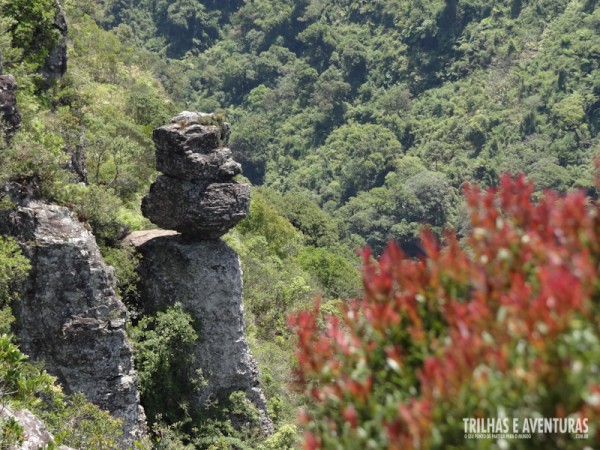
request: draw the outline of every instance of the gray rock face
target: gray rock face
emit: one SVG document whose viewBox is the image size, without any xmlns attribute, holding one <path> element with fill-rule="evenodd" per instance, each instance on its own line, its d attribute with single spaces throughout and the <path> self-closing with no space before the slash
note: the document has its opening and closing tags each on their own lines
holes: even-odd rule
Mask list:
<svg viewBox="0 0 600 450">
<path fill-rule="evenodd" d="M 23 442 L 17 446 L 14 445 L 9 447 L 10 450 L 38 450 L 42 448 L 47 448 L 48 444 L 54 443 L 54 437 L 47 429 L 45 423 L 28 410 L 19 410 L 13 411 L 9 408 L 5 406 L 0 407 L 0 418 L 5 419 L 14 419 L 23 429 Z M 73 450 L 72 448 L 62 445 L 57 449 L 62 450 Z"/>
<path fill-rule="evenodd" d="M 200 182 L 186 181 L 164 175 L 159 177 L 151 187 L 150 192 L 142 201 L 142 211 L 144 216 L 162 228 L 179 231 L 189 236 L 201 239 L 217 239 L 245 217 L 248 213 L 249 208 L 250 192 L 249 186 L 235 183 L 214 183 L 208 184 Z"/>
<path fill-rule="evenodd" d="M 4 130 L 6 136 L 9 137 L 13 135 L 21 126 L 22 122 L 22 118 L 17 106 L 16 94 L 17 84 L 13 76 L 11 75 L 0 75 L 0 124 Z"/>
<path fill-rule="evenodd" d="M 0 233 L 14 236 L 21 245 L 32 266 L 29 278 L 22 290 L 21 300 L 14 305 L 21 350 L 33 360 L 45 361 L 48 372 L 56 376 L 67 393 L 82 392 L 92 402 L 124 421 L 124 442 L 129 443 L 143 434 L 145 417 L 139 402 L 136 374 L 133 367 L 132 349 L 125 332 L 126 308 L 115 293 L 115 278 L 112 269 L 104 263 L 92 234 L 80 223 L 72 218 L 68 209 L 31 201 L 16 208 L 0 220 Z"/>
<path fill-rule="evenodd" d="M 241 172 L 241 166 L 233 160 L 231 150 L 225 146 L 229 136 L 229 126 L 214 115 L 187 111 L 173 118 L 170 123 L 154 130 L 153 137 L 156 147 L 157 169 L 163 173 L 151 187 L 150 192 L 142 201 L 142 211 L 145 216 L 161 228 L 172 229 L 197 239 L 218 239 L 248 214 L 250 199 L 250 191 L 248 186 L 233 182 L 232 178 Z"/>
<path fill-rule="evenodd" d="M 241 166 L 231 159 L 232 155 L 231 150 L 225 147 L 229 136 L 229 127 L 227 123 L 221 122 L 212 114 L 190 112 L 186 111 L 172 118 L 171 123 L 154 130 L 153 137 L 156 147 L 157 170 L 167 175 L 186 180 L 226 181 L 241 172 Z"/>
<path fill-rule="evenodd" d="M 187 150 L 183 151 L 182 147 L 167 147 L 167 150 L 158 150 L 160 148 L 157 143 L 157 149 L 156 155 L 157 161 L 157 170 L 167 175 L 185 180 L 200 180 L 216 181 L 226 179 L 230 179 L 241 172 L 241 166 L 231 159 L 232 153 L 229 148 L 219 148 L 207 154 L 194 152 Z M 157 133 L 153 134 L 156 138 Z"/>
<path fill-rule="evenodd" d="M 195 349 L 196 369 L 201 369 L 207 384 L 195 399 L 195 406 L 201 409 L 208 400 L 227 398 L 233 391 L 244 391 L 249 400 L 258 408 L 261 416 L 261 426 L 265 435 L 273 432 L 273 426 L 268 416 L 266 402 L 259 385 L 257 364 L 250 352 L 245 336 L 242 299 L 242 272 L 237 254 L 222 241 L 191 241 L 182 235 L 154 237 L 146 232 L 137 232 L 128 238 L 130 242 L 135 242 L 143 257 L 139 272 L 141 276 L 141 294 L 148 313 L 164 309 L 178 301 L 198 321 L 201 331 Z"/>
<path fill-rule="evenodd" d="M 43 65 L 40 69 L 40 73 L 45 81 L 46 86 L 49 86 L 64 75 L 67 70 L 68 59 L 67 48 L 67 42 L 68 28 L 66 16 L 58 0 L 55 0 L 54 4 L 56 11 L 54 22 L 54 26 L 61 36 L 56 46 L 51 49 Z"/>
</svg>

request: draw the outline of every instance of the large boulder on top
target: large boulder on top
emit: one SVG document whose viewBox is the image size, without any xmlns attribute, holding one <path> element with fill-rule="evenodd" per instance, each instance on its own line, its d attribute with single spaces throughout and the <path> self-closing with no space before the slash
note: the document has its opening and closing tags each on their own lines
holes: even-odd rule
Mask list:
<svg viewBox="0 0 600 450">
<path fill-rule="evenodd" d="M 211 240 L 218 239 L 241 220 L 248 215 L 250 200 L 250 186 L 233 182 L 233 177 L 241 172 L 241 165 L 232 160 L 232 151 L 225 146 L 229 137 L 229 125 L 213 114 L 184 111 L 172 119 L 170 123 L 154 130 L 153 137 L 156 147 L 157 169 L 163 173 L 152 185 L 149 194 L 142 200 L 142 214 L 159 227 L 180 232 L 187 237 L 203 240 Z"/>
<path fill-rule="evenodd" d="M 151 187 L 149 194 L 142 200 L 142 213 L 150 220 L 161 228 L 178 231 L 187 236 L 199 239 L 213 240 L 219 238 L 240 221 L 248 215 L 250 203 L 250 189 L 248 185 L 235 183 L 206 183 L 181 180 L 164 175 L 158 177 L 156 181 Z"/>
</svg>

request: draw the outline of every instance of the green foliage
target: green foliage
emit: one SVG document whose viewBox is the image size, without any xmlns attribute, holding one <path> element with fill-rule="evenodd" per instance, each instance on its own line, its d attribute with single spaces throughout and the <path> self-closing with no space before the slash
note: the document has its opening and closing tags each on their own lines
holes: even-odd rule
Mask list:
<svg viewBox="0 0 600 450">
<path fill-rule="evenodd" d="M 21 353 L 17 347 L 11 341 L 9 335 L 2 335 L 0 338 L 0 378 L 2 381 L 1 391 L 2 397 L 9 396 L 13 399 L 22 401 L 33 400 L 33 403 L 40 403 L 40 400 L 34 399 L 34 394 L 51 389 L 52 382 L 52 378 L 44 372 L 27 363 L 27 356 Z"/>
<path fill-rule="evenodd" d="M 332 132 L 327 139 L 324 146 L 320 148 L 308 159 L 307 163 L 298 174 L 300 178 L 298 183 L 319 192 L 322 204 L 327 202 L 330 208 L 342 204 L 362 191 L 366 191 L 383 184 L 386 174 L 393 168 L 393 162 L 402 147 L 391 131 L 379 125 L 368 124 L 364 125 L 350 124 L 341 127 Z"/>
<path fill-rule="evenodd" d="M 179 73 L 191 89 L 168 88 L 192 108 L 223 108 L 229 111 L 233 126 L 232 147 L 253 182 L 309 199 L 351 226 L 340 228 L 341 238 L 350 246 L 369 243 L 379 252 L 390 238 L 409 245 L 421 223 L 436 227 L 451 225 L 461 199 L 454 194 L 465 180 L 494 186 L 502 171 L 524 171 L 539 181 L 539 189 L 550 186 L 564 190 L 577 185 L 591 186 L 590 163 L 600 129 L 598 48 L 600 41 L 596 32 L 600 13 L 595 3 L 508 1 L 493 4 L 479 0 L 451 1 L 389 0 L 324 2 L 315 0 L 296 2 L 265 0 L 225 6 L 206 0 L 197 2 L 198 8 L 219 16 L 220 32 L 180 59 Z M 398 165 L 406 157 L 415 158 L 424 169 L 444 175 L 449 192 L 436 206 L 402 186 L 407 179 Z M 139 27 L 143 23 L 160 28 L 148 1 L 133 5 L 113 1 L 110 7 L 116 22 L 129 20 L 141 29 L 132 33 L 152 48 L 152 27 Z M 311 224 L 301 224 L 297 212 L 279 208 L 306 236 Z M 388 173 L 401 175 L 394 185 L 385 181 Z M 172 76 L 171 70 L 159 69 L 164 80 Z M 548 157 L 556 166 L 534 163 Z M 423 184 L 417 190 L 426 195 Z"/>
<path fill-rule="evenodd" d="M 341 298 L 347 298 L 356 294 L 360 279 L 359 274 L 355 266 L 350 263 L 346 258 L 337 254 L 333 253 L 331 249 L 311 247 L 306 246 L 302 249 L 297 258 L 299 266 L 311 274 L 315 274 L 319 281 L 320 285 L 324 287 L 329 296 Z"/>
<path fill-rule="evenodd" d="M 194 0 L 178 0 L 174 1 L 158 0 L 143 0 L 135 4 L 131 10 L 127 9 L 122 0 L 108 0 L 105 7 L 109 22 L 115 25 L 122 22 L 128 22 L 149 47 L 175 57 L 182 56 L 187 52 L 206 47 L 219 35 L 218 22 L 218 12 L 209 10 L 201 3 Z"/>
<path fill-rule="evenodd" d="M 163 418 L 169 423 L 175 423 L 186 418 L 190 396 L 202 387 L 202 375 L 189 372 L 194 358 L 192 348 L 198 337 L 193 320 L 187 312 L 178 304 L 163 312 L 159 312 L 154 316 L 147 316 L 140 320 L 136 327 L 130 328 L 130 337 L 134 341 L 136 365 L 139 374 L 141 398 L 150 423 L 154 423 Z"/>
<path fill-rule="evenodd" d="M 279 256 L 283 256 L 295 252 L 299 248 L 301 241 L 301 237 L 297 231 L 285 218 L 281 217 L 264 196 L 255 190 L 252 197 L 252 202 L 249 216 L 238 225 L 238 230 L 244 234 L 253 234 L 268 237 L 266 244 L 268 247 L 267 251 L 271 252 Z"/>
<path fill-rule="evenodd" d="M 11 326 L 14 320 L 11 308 L 11 303 L 19 298 L 19 284 L 28 274 L 31 267 L 28 259 L 22 253 L 18 245 L 11 237 L 0 236 L 0 334 L 7 334 L 11 332 Z"/>
<path fill-rule="evenodd" d="M 24 121 L 21 129 L 8 145 L 3 145 L 1 158 L 0 179 L 15 181 L 39 196 L 72 208 L 82 221 L 89 223 L 102 246 L 115 246 L 129 228 L 146 227 L 147 223 L 140 219 L 139 200 L 150 183 L 154 170 L 154 151 L 150 136 L 152 127 L 165 121 L 175 110 L 159 81 L 151 75 L 151 67 L 157 59 L 127 46 L 116 34 L 102 30 L 87 13 L 98 13 L 98 7 L 82 1 L 65 2 L 71 36 L 69 47 L 69 73 L 47 93 L 37 93 L 35 86 L 35 68 L 24 65 L 10 67 L 19 83 L 18 102 Z M 0 27 L 14 22 L 25 25 L 26 21 L 15 10 L 22 2 L 13 2 L 0 8 Z M 35 0 L 22 8 L 22 14 L 36 14 L 45 3 Z M 21 42 L 11 39 L 15 50 L 27 50 Z M 44 13 L 54 15 L 54 7 L 51 1 Z"/>
<path fill-rule="evenodd" d="M 19 424 L 13 416 L 8 419 L 0 419 L 0 448 L 9 448 L 10 446 L 17 445 L 21 444 L 23 440 L 23 428 Z"/>
<path fill-rule="evenodd" d="M 12 22 L 8 27 L 8 32 L 11 37 L 11 44 L 15 47 L 22 49 L 22 56 L 25 62 L 31 64 L 36 68 L 43 64 L 51 49 L 55 47 L 60 37 L 60 33 L 54 25 L 56 6 L 54 0 L 12 0 L 0 2 L 0 15 L 11 18 Z M 16 63 L 20 61 L 10 61 Z"/>
<path fill-rule="evenodd" d="M 401 200 L 400 208 L 407 212 L 402 215 L 413 222 L 425 223 L 436 227 L 442 227 L 449 222 L 449 218 L 452 201 L 452 190 L 445 176 L 441 174 L 428 171 L 424 171 L 407 179 L 404 184 L 405 198 Z"/>
<path fill-rule="evenodd" d="M 5 69 L 17 76 L 19 104 L 25 122 L 10 144 L 1 148 L 0 181 L 14 180 L 41 197 L 68 206 L 93 229 L 107 259 L 116 267 L 122 296 L 135 298 L 135 256 L 117 247 L 125 232 L 151 226 L 140 216 L 139 203 L 155 174 L 151 130 L 182 109 L 213 111 L 222 108 L 232 120 L 231 147 L 252 182 L 270 187 L 255 189 L 250 217 L 226 238 L 240 255 L 244 269 L 246 313 L 253 350 L 259 357 L 267 399 L 278 425 L 289 421 L 299 400 L 284 387 L 292 378 L 288 354 L 293 347 L 284 318 L 290 311 L 304 306 L 319 291 L 330 308 L 338 296 L 355 296 L 357 275 L 353 250 L 368 243 L 378 255 L 389 240 L 397 240 L 411 256 L 423 252 L 416 237 L 423 226 L 437 232 L 450 225 L 459 225 L 461 202 L 457 192 L 465 180 L 495 186 L 501 172 L 527 172 L 539 187 L 566 191 L 580 185 L 593 192 L 591 157 L 598 150 L 600 123 L 599 9 L 596 1 L 508 1 L 504 2 L 423 0 L 320 1 L 114 0 L 64 0 L 69 23 L 69 73 L 48 92 L 37 93 L 35 71 L 59 35 L 52 25 L 55 10 L 51 0 L 0 0 L 0 46 Z M 155 422 L 164 449 L 192 442 L 190 418 L 184 406 L 168 405 L 176 414 L 165 422 Z M 215 418 L 214 448 L 246 445 Z M 145 357 L 158 375 L 160 364 L 149 356 L 170 346 L 154 337 Z M 85 155 L 88 177 L 68 169 L 72 154 Z M 285 429 L 280 448 L 291 445 L 291 429 Z M 0 320 L 7 324 L 11 316 L 5 307 Z M 158 323 L 152 322 L 146 331 L 151 335 Z"/>
<path fill-rule="evenodd" d="M 26 132 L 18 132 L 11 141 L 3 147 L 0 159 L 3 163 L 0 169 L 0 179 L 3 183 L 7 181 L 14 181 L 28 187 L 46 197 L 53 197 L 55 193 L 55 188 L 67 182 L 67 177 L 62 168 L 67 158 L 61 149 L 62 139 L 58 134 L 50 130 L 50 124 L 45 122 L 41 113 L 39 116 L 25 123 Z M 35 105 L 20 105 L 21 111 L 25 115 L 28 106 L 33 110 L 38 109 Z"/>
<path fill-rule="evenodd" d="M 243 450 L 253 450 L 263 438 L 258 427 L 258 410 L 249 400 L 244 392 L 234 391 L 226 398 L 217 400 L 202 413 L 197 430 L 193 431 L 192 440 L 195 448 L 211 450 L 226 450 L 231 448 Z"/>
<path fill-rule="evenodd" d="M 550 192 L 536 202 L 532 197 L 534 187 L 522 176 L 503 175 L 499 187 L 483 191 L 467 186 L 466 197 L 471 224 L 462 243 L 454 232 L 447 232 L 442 243 L 431 233 L 423 233 L 424 258 L 409 258 L 393 243 L 376 262 L 365 249 L 363 270 L 364 292 L 362 298 L 345 305 L 336 314 L 323 317 L 318 300 L 312 310 L 300 312 L 289 319 L 297 333 L 298 383 L 308 401 L 302 417 L 305 449 L 449 449 L 514 448 L 519 450 L 545 448 L 578 449 L 598 442 L 598 366 L 600 359 L 598 316 L 598 264 L 600 256 L 598 203 L 575 191 L 563 196 Z M 573 427 L 549 432 L 525 431 L 524 422 L 534 417 L 573 421 Z M 489 438 L 496 430 L 480 431 L 467 427 L 466 418 L 506 420 L 502 439 Z M 578 421 L 580 432 L 573 429 Z"/>
<path fill-rule="evenodd" d="M 267 439 L 261 447 L 259 447 L 259 450 L 292 450 L 298 448 L 299 443 L 298 440 L 298 429 L 293 425 L 284 425 L 272 436 Z"/>
<path fill-rule="evenodd" d="M 128 227 L 119 214 L 123 207 L 123 202 L 117 197 L 112 189 L 105 189 L 97 185 L 90 185 L 66 183 L 58 183 L 53 186 L 52 194 L 58 202 L 63 203 L 70 208 L 81 222 L 87 223 L 94 234 L 97 241 L 101 247 L 118 245 L 119 241 L 128 233 Z"/>
<path fill-rule="evenodd" d="M 294 423 L 297 416 L 297 408 L 302 402 L 302 398 L 289 388 L 293 380 L 293 369 L 295 361 L 292 351 L 293 343 L 287 335 L 268 339 L 257 338 L 255 332 L 250 331 L 248 338 L 253 355 L 259 362 L 261 386 L 267 400 L 270 417 L 274 424 L 276 429 L 290 423 Z"/>
<path fill-rule="evenodd" d="M 270 189 L 254 188 L 250 216 L 227 235 L 226 240 L 239 253 L 244 273 L 244 299 L 248 338 L 253 354 L 259 362 L 262 388 L 266 396 L 271 417 L 275 424 L 282 427 L 283 433 L 271 441 L 271 448 L 279 444 L 292 446 L 297 436 L 293 430 L 285 425 L 295 420 L 296 408 L 302 400 L 288 388 L 293 381 L 293 361 L 292 350 L 294 345 L 285 318 L 291 312 L 308 305 L 317 292 L 322 292 L 326 299 L 345 293 L 356 296 L 359 278 L 355 260 L 347 250 L 333 245 L 339 232 L 337 223 L 314 203 L 300 193 L 281 195 Z M 318 243 L 320 247 L 305 247 L 305 242 Z M 262 448 L 255 444 L 253 448 Z"/>
<path fill-rule="evenodd" d="M 355 241 L 362 244 L 366 243 L 378 254 L 390 239 L 397 241 L 407 253 L 414 255 L 419 252 L 417 235 L 422 227 L 427 226 L 439 233 L 444 227 L 455 222 L 456 193 L 442 173 L 425 170 L 415 157 L 402 158 L 397 171 L 391 173 L 387 176 L 383 187 L 364 192 L 353 198 L 343 207 L 337 213 L 346 225 L 348 234 L 355 236 Z M 367 236 L 367 241 L 360 241 L 360 236 Z"/>
<path fill-rule="evenodd" d="M 298 195 L 281 196 L 272 190 L 254 189 L 249 216 L 237 226 L 228 241 L 240 255 L 244 272 L 245 290 L 244 294 L 248 312 L 252 315 L 250 322 L 256 326 L 256 331 L 261 339 L 277 336 L 288 336 L 285 314 L 306 304 L 318 290 L 333 296 L 344 294 L 353 295 L 358 289 L 359 279 L 355 261 L 348 251 L 334 245 L 316 248 L 306 247 L 304 242 L 327 242 L 335 236 L 336 224 L 313 203 Z M 285 215 L 294 219 L 300 231 L 292 225 Z M 312 215 L 302 216 L 303 211 L 312 212 Z"/>
<path fill-rule="evenodd" d="M 22 53 L 18 47 L 12 47 L 12 37 L 9 30 L 15 25 L 15 18 L 0 13 L 0 73 L 4 73 L 4 66 L 16 61 L 20 59 Z M 0 10 L 2 10 L 8 2 L 8 0 L 0 0 Z"/>
<path fill-rule="evenodd" d="M 158 417 L 159 421 L 153 424 L 152 430 L 155 437 L 154 449 L 165 450 L 195 449 L 210 450 L 220 449 L 225 450 L 231 449 L 248 450 L 257 448 L 263 438 L 258 428 L 258 412 L 255 406 L 249 401 L 244 392 L 236 391 L 230 394 L 228 398 L 216 399 L 201 411 L 187 411 L 181 421 L 169 424 L 163 417 Z"/>
<path fill-rule="evenodd" d="M 272 203 L 276 205 L 278 210 L 289 220 L 292 225 L 303 233 L 304 237 L 304 242 L 308 245 L 313 245 L 318 247 L 333 246 L 337 244 L 341 237 L 341 225 L 333 218 L 319 207 L 317 203 L 313 201 L 305 194 L 298 192 L 288 192 L 281 196 L 279 201 L 277 195 L 270 195 L 269 198 Z"/>
<path fill-rule="evenodd" d="M 127 305 L 129 314 L 133 317 L 137 317 L 139 305 L 139 294 L 137 290 L 137 284 L 141 278 L 136 270 L 140 262 L 141 256 L 132 245 L 127 246 L 115 247 L 107 247 L 101 248 L 103 258 L 105 262 L 113 267 L 118 281 L 117 289 L 119 295 Z"/>
<path fill-rule="evenodd" d="M 101 450 L 116 450 L 122 448 L 121 436 L 123 432 L 122 427 L 122 421 L 111 417 L 109 413 L 88 402 L 83 394 L 75 394 L 56 401 L 52 404 L 48 411 L 41 411 L 40 416 L 53 431 L 57 442 L 75 448 L 91 448 Z"/>
</svg>

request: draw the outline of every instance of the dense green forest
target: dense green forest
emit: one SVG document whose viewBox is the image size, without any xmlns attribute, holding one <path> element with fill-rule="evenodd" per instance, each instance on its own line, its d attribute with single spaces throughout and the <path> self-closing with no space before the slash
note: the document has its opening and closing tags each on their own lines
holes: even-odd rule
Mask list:
<svg viewBox="0 0 600 450">
<path fill-rule="evenodd" d="M 462 218 L 457 194 L 464 181 L 493 186 L 502 172 L 525 171 L 540 189 L 553 188 L 563 192 L 573 187 L 592 187 L 589 163 L 597 145 L 600 122 L 598 55 L 600 42 L 597 31 L 599 12 L 594 1 L 401 1 L 267 1 L 229 2 L 225 9 L 220 2 L 192 1 L 165 2 L 145 0 L 128 3 L 107 0 L 101 23 L 166 59 L 166 67 L 154 69 L 174 99 L 192 109 L 206 110 L 225 109 L 233 124 L 232 146 L 251 181 L 316 203 L 338 223 L 345 246 L 361 246 L 366 243 L 379 251 L 390 238 L 410 247 L 416 232 L 423 222 L 439 228 L 449 224 L 460 228 Z"/>
<path fill-rule="evenodd" d="M 53 0 L 0 0 L 0 49 L 3 72 L 13 74 L 19 85 L 17 97 L 23 120 L 22 128 L 2 146 L 1 182 L 16 181 L 44 199 L 70 207 L 93 230 L 106 260 L 117 269 L 121 294 L 131 309 L 131 331 L 142 359 L 150 352 L 164 356 L 177 342 L 160 339 L 161 317 L 136 322 L 136 255 L 119 243 L 129 231 L 154 227 L 140 214 L 140 202 L 156 175 L 151 131 L 182 109 L 224 113 L 232 125 L 231 147 L 253 189 L 250 216 L 224 238 L 242 258 L 249 341 L 260 365 L 263 386 L 278 433 L 263 444 L 256 435 L 241 435 L 228 424 L 212 420 L 200 427 L 191 422 L 185 406 L 169 411 L 152 425 L 156 448 L 183 448 L 186 444 L 204 448 L 293 448 L 299 435 L 294 418 L 304 399 L 292 389 L 294 340 L 286 322 L 290 312 L 310 306 L 319 293 L 325 311 L 333 311 L 342 300 L 360 295 L 360 278 L 355 250 L 369 244 L 377 257 L 389 240 L 396 240 L 410 256 L 421 252 L 417 234 L 424 225 L 437 233 L 451 227 L 464 234 L 469 226 L 460 190 L 465 182 L 494 187 L 503 172 L 525 172 L 536 185 L 538 198 L 546 187 L 562 192 L 581 187 L 595 197 L 592 159 L 599 149 L 600 113 L 600 8 L 595 0 L 433 0 L 298 0 L 62 0 L 69 26 L 67 73 L 48 87 L 38 70 L 58 38 L 52 25 L 55 9 Z M 172 313 L 173 330 L 183 342 L 189 332 L 185 318 Z M 87 174 L 75 174 L 68 166 L 74 152 L 85 156 Z M 0 249 L 1 258 L 16 258 L 9 242 Z M 9 294 L 1 298 L 3 309 L 13 299 Z M 142 380 L 152 380 L 153 373 L 142 373 Z"/>
</svg>

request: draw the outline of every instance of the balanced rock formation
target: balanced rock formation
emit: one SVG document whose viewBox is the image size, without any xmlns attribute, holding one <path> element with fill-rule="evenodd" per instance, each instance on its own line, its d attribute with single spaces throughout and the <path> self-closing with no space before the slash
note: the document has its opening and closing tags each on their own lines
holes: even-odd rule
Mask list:
<svg viewBox="0 0 600 450">
<path fill-rule="evenodd" d="M 35 361 L 44 361 L 47 371 L 57 377 L 66 393 L 83 392 L 87 399 L 124 421 L 124 446 L 129 445 L 144 433 L 145 415 L 140 405 L 137 378 L 133 365 L 132 349 L 125 332 L 126 310 L 115 290 L 116 282 L 112 268 L 104 263 L 93 235 L 79 222 L 72 217 L 69 209 L 24 199 L 20 205 L 0 216 L 0 233 L 12 236 L 19 242 L 32 267 L 28 278 L 21 290 L 21 299 L 13 305 L 17 323 L 17 333 L 21 350 Z"/>
<path fill-rule="evenodd" d="M 165 175 L 159 176 L 142 203 L 143 214 L 160 227 L 181 232 L 174 235 L 172 231 L 145 231 L 133 233 L 127 238 L 143 256 L 139 269 L 140 279 L 140 292 L 145 313 L 152 314 L 179 302 L 199 325 L 199 338 L 194 350 L 195 362 L 190 373 L 201 371 L 207 384 L 195 395 L 194 408 L 202 410 L 213 400 L 226 400 L 232 392 L 243 391 L 259 412 L 261 429 L 266 434 L 272 434 L 273 426 L 269 418 L 265 399 L 259 384 L 257 363 L 251 355 L 245 335 L 242 298 L 242 272 L 238 255 L 219 238 L 249 213 L 250 186 L 234 182 L 232 178 L 241 171 L 240 165 L 231 159 L 231 152 L 226 146 L 230 128 L 211 114 L 184 112 L 172 119 L 171 123 L 155 130 L 153 134 L 157 153 L 157 168 Z"/>
<path fill-rule="evenodd" d="M 231 150 L 225 147 L 230 129 L 227 124 L 219 122 L 215 115 L 190 112 L 183 112 L 172 119 L 171 123 L 155 130 L 153 136 L 156 147 L 157 169 L 163 173 L 151 187 L 149 193 L 142 201 L 142 211 L 145 216 L 161 228 L 179 231 L 187 236 L 200 239 L 218 239 L 247 215 L 249 210 L 250 194 L 249 186 L 235 182 L 231 179 L 241 172 L 241 166 L 231 159 Z"/>
</svg>

